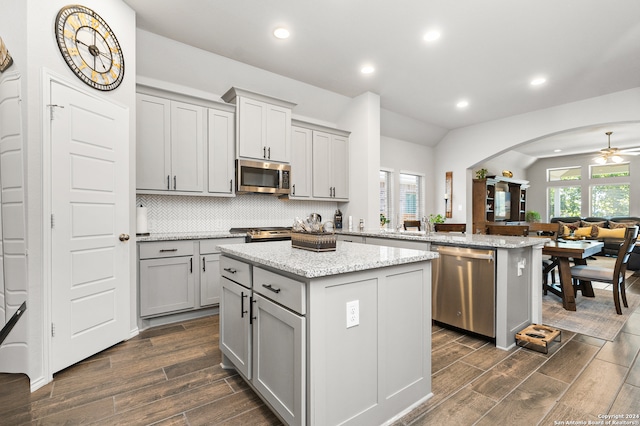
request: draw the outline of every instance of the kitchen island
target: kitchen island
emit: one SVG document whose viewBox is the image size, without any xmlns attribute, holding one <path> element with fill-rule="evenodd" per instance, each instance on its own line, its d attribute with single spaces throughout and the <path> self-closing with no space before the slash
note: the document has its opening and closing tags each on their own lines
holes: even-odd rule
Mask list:
<svg viewBox="0 0 640 426">
<path fill-rule="evenodd" d="M 222 277 L 222 291 L 220 307 L 220 347 L 223 354 L 223 368 L 234 368 L 286 424 L 328 425 L 339 424 L 390 424 L 431 396 L 431 260 L 439 256 L 432 252 L 338 241 L 336 251 L 319 253 L 292 248 L 289 241 L 263 243 L 221 245 L 220 273 Z"/>
<path fill-rule="evenodd" d="M 426 250 L 431 250 L 438 246 L 448 246 L 473 249 L 489 249 L 495 251 L 495 286 L 494 290 L 495 304 L 495 337 L 496 347 L 507 350 L 515 345 L 515 333 L 533 323 L 542 323 L 542 294 L 541 290 L 542 276 L 542 248 L 549 238 L 531 237 L 520 237 L 478 234 L 446 233 L 411 231 L 393 231 L 376 229 L 361 231 L 341 230 L 337 237 L 344 241 L 351 241 L 375 245 L 386 245 Z M 451 277 L 452 283 L 455 277 Z"/>
</svg>

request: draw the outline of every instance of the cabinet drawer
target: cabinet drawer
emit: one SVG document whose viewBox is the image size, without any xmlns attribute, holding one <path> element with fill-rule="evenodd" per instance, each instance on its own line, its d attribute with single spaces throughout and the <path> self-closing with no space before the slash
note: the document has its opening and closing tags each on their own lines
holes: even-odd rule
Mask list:
<svg viewBox="0 0 640 426">
<path fill-rule="evenodd" d="M 186 256 L 190 256 L 194 254 L 194 241 L 162 241 L 160 242 L 149 242 L 139 243 L 140 255 L 140 259 L 160 258 L 167 257 Z"/>
<path fill-rule="evenodd" d="M 220 274 L 225 277 L 248 288 L 251 288 L 251 267 L 249 264 L 224 256 L 220 256 Z"/>
<path fill-rule="evenodd" d="M 306 315 L 305 290 L 305 284 L 303 283 L 254 266 L 254 291 L 302 315 Z"/>
<path fill-rule="evenodd" d="M 237 238 L 224 238 L 212 239 L 200 240 L 200 254 L 208 254 L 221 253 L 217 246 L 225 244 L 231 244 L 244 243 L 245 241 L 244 237 Z"/>
</svg>

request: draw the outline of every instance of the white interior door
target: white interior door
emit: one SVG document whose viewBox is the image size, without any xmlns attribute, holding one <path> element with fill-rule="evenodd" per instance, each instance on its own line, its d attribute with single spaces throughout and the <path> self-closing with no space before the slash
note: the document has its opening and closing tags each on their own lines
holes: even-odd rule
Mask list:
<svg viewBox="0 0 640 426">
<path fill-rule="evenodd" d="M 51 119 L 51 200 L 52 216 L 51 239 L 52 340 L 51 351 L 51 373 L 58 371 L 127 338 L 129 323 L 129 251 L 131 242 L 122 239 L 128 238 L 129 228 L 128 179 L 129 122 L 127 109 L 56 82 L 51 82 L 51 101 L 53 112 Z"/>
</svg>

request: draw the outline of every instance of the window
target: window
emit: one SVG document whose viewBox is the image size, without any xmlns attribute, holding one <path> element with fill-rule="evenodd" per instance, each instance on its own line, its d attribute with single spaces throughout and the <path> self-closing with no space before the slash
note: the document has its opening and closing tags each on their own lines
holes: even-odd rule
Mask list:
<svg viewBox="0 0 640 426">
<path fill-rule="evenodd" d="M 592 179 L 608 178 L 613 177 L 623 177 L 630 176 L 630 168 L 628 163 L 623 164 L 616 164 L 594 165 L 590 167 L 590 174 Z"/>
<path fill-rule="evenodd" d="M 592 216 L 602 217 L 629 216 L 630 212 L 630 184 L 611 184 L 609 185 L 595 185 L 591 187 L 591 203 L 590 210 Z"/>
<path fill-rule="evenodd" d="M 380 210 L 381 220 L 383 215 L 386 220 L 390 221 L 392 216 L 391 205 L 391 172 L 382 170 L 380 172 L 380 187 L 379 191 L 380 201 Z M 385 228 L 389 226 L 388 223 L 384 225 Z"/>
<path fill-rule="evenodd" d="M 421 193 L 422 187 L 422 177 L 417 175 L 400 173 L 400 191 L 399 198 L 401 223 L 407 220 L 420 220 L 422 213 L 422 197 Z"/>
<path fill-rule="evenodd" d="M 581 216 L 581 186 L 564 186 L 562 187 L 548 187 L 548 206 L 549 218 L 567 216 Z"/>
<path fill-rule="evenodd" d="M 568 168 L 549 169 L 547 170 L 548 174 L 548 181 L 551 182 L 558 181 L 577 180 L 581 180 L 581 167 L 566 167 Z"/>
</svg>

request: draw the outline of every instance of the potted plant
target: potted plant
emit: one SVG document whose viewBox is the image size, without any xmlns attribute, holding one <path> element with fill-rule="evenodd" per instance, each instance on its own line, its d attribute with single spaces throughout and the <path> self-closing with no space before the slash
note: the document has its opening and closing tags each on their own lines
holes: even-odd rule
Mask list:
<svg viewBox="0 0 640 426">
<path fill-rule="evenodd" d="M 536 222 L 540 222 L 541 218 L 540 213 L 536 211 L 530 210 L 525 213 L 525 221 L 528 222 L 532 223 Z"/>
<path fill-rule="evenodd" d="M 478 179 L 485 179 L 488 173 L 488 170 L 485 168 L 481 168 L 475 172 L 477 180 Z"/>
<path fill-rule="evenodd" d="M 434 215 L 435 214 L 430 214 L 429 217 L 429 222 L 432 224 L 439 223 L 443 223 L 445 222 L 445 218 L 440 214 Z"/>
<path fill-rule="evenodd" d="M 390 221 L 390 220 L 386 218 L 386 216 L 382 213 L 380 213 L 380 223 L 381 227 L 385 227 L 386 224 L 391 222 Z"/>
</svg>

